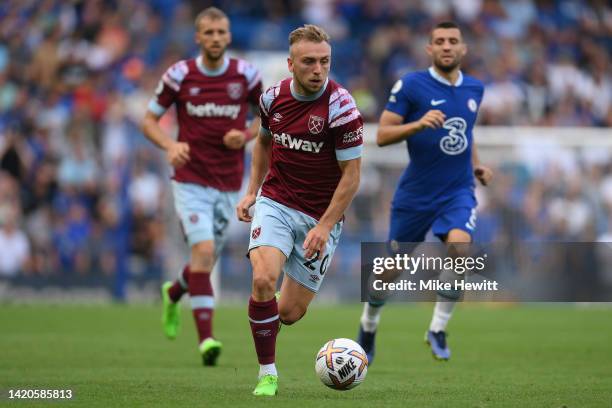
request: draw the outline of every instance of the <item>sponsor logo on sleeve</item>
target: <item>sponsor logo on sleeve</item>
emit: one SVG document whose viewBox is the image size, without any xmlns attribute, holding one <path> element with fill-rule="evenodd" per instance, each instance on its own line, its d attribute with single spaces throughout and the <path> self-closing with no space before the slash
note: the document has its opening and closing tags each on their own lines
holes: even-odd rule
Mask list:
<svg viewBox="0 0 612 408">
<path fill-rule="evenodd" d="M 396 81 L 391 90 L 391 94 L 395 94 L 396 93 L 402 89 L 403 83 L 401 79 L 397 81 Z"/>
<path fill-rule="evenodd" d="M 363 137 L 363 133 L 364 129 L 361 125 L 359 128 L 353 131 L 348 132 L 344 133 L 342 141 L 342 144 L 348 144 L 361 140 Z"/>
</svg>

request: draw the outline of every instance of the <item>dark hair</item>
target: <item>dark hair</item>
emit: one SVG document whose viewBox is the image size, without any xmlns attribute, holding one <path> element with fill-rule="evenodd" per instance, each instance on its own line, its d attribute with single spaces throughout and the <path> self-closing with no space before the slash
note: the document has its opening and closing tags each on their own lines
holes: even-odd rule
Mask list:
<svg viewBox="0 0 612 408">
<path fill-rule="evenodd" d="M 452 21 L 442 21 L 444 22 L 440 22 L 433 27 L 432 31 L 436 29 L 442 28 L 445 29 L 455 28 L 460 30 L 460 28 L 458 24 Z"/>
<path fill-rule="evenodd" d="M 433 32 L 437 29 L 456 29 L 460 31 L 461 33 L 461 29 L 458 24 L 452 21 L 443 21 L 438 23 L 431 29 L 429 41 L 431 42 L 433 38 Z"/>
</svg>

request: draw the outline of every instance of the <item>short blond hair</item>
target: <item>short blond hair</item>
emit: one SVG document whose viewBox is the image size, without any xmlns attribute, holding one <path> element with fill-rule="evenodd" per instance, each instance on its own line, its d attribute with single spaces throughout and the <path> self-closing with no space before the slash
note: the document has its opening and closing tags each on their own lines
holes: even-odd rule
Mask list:
<svg viewBox="0 0 612 408">
<path fill-rule="evenodd" d="M 293 44 L 303 40 L 318 43 L 325 42 L 329 43 L 331 37 L 322 28 L 315 25 L 309 24 L 305 24 L 305 25 L 294 30 L 290 33 L 289 38 L 289 46 L 291 47 Z"/>
<path fill-rule="evenodd" d="M 199 22 L 204 18 L 208 18 L 214 20 L 227 19 L 229 22 L 229 19 L 225 13 L 220 9 L 212 6 L 203 10 L 196 16 L 195 21 L 195 26 L 196 30 L 199 30 Z"/>
</svg>

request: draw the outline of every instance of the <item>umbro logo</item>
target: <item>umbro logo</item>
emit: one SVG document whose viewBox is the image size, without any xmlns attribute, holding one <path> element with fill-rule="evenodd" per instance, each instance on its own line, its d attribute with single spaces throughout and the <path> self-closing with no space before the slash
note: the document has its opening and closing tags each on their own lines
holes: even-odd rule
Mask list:
<svg viewBox="0 0 612 408">
<path fill-rule="evenodd" d="M 442 104 L 446 102 L 446 100 L 444 99 L 439 100 L 431 99 L 431 105 L 433 106 L 437 106 Z"/>
<path fill-rule="evenodd" d="M 273 115 L 273 121 L 278 122 L 280 122 L 282 120 L 283 116 L 279 113 L 278 112 Z"/>
<path fill-rule="evenodd" d="M 320 277 L 319 276 L 315 274 L 311 274 L 309 280 L 314 283 L 317 283 L 320 279 Z"/>
</svg>

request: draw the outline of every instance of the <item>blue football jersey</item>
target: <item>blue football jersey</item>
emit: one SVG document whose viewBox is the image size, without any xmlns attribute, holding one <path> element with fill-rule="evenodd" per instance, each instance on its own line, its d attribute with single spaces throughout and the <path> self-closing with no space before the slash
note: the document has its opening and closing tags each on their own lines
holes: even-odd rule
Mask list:
<svg viewBox="0 0 612 408">
<path fill-rule="evenodd" d="M 400 179 L 392 204 L 394 208 L 419 209 L 430 209 L 441 205 L 460 194 L 465 193 L 467 206 L 475 207 L 473 170 L 472 163 L 472 133 L 485 87 L 479 80 L 461 73 L 453 86 L 430 66 L 429 70 L 407 74 L 394 84 L 386 109 L 402 116 L 405 123 L 416 121 L 431 109 L 441 110 L 446 116 L 444 126 L 435 130 L 427 128 L 407 138 L 406 143 L 410 161 Z"/>
</svg>

